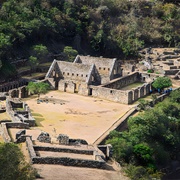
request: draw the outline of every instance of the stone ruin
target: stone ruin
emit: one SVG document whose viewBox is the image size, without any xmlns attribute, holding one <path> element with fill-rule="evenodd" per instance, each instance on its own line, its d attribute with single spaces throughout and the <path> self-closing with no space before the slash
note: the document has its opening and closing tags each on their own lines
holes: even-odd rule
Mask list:
<svg viewBox="0 0 180 180">
<path fill-rule="evenodd" d="M 51 138 L 49 134 L 50 133 L 45 132 L 40 132 L 42 133 L 38 136 L 37 140 L 40 142 L 49 143 L 51 143 Z"/>
<path fill-rule="evenodd" d="M 59 137 L 58 135 L 57 139 L 59 142 L 59 144 L 64 145 L 69 145 L 69 136 L 68 136 L 64 134 L 59 134 Z"/>
<path fill-rule="evenodd" d="M 14 142 L 19 143 L 25 142 L 26 138 L 27 137 L 30 135 L 26 135 L 26 130 L 24 129 L 19 131 L 16 133 L 16 141 Z"/>
</svg>

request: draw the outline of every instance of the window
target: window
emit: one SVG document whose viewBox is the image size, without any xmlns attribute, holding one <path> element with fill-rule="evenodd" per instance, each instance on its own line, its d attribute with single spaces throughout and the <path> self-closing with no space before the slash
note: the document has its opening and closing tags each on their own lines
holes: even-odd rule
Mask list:
<svg viewBox="0 0 180 180">
<path fill-rule="evenodd" d="M 79 76 L 78 73 L 77 76 Z"/>
<path fill-rule="evenodd" d="M 72 76 L 74 76 L 74 73 L 72 73 Z"/>
<path fill-rule="evenodd" d="M 69 73 L 66 74 L 69 75 Z"/>
<path fill-rule="evenodd" d="M 108 71 L 110 71 L 110 68 L 108 68 Z"/>
<path fill-rule="evenodd" d="M 87 74 L 86 77 L 88 76 Z"/>
<path fill-rule="evenodd" d="M 81 74 L 81 77 L 83 77 L 83 74 Z"/>
<path fill-rule="evenodd" d="M 106 69 L 105 67 L 104 70 Z"/>
<path fill-rule="evenodd" d="M 101 67 L 99 67 L 99 70 L 101 70 Z"/>
</svg>

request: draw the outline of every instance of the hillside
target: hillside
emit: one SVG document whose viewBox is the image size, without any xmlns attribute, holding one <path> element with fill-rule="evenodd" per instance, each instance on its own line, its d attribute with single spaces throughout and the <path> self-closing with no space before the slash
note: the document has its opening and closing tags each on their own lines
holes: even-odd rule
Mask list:
<svg viewBox="0 0 180 180">
<path fill-rule="evenodd" d="M 56 0 L 17 0 L 7 0 L 5 1 L 1 1 L 0 18 L 0 66 L 5 67 L 0 69 L 0 74 L 10 74 L 10 76 L 15 73 L 15 71 L 8 62 L 16 61 L 20 59 L 29 59 L 30 56 L 37 56 L 37 53 L 34 53 L 34 47 L 38 45 L 47 48 L 48 52 L 45 59 L 51 60 L 55 57 L 59 57 L 65 46 L 69 46 L 76 50 L 81 54 L 89 54 L 98 56 L 102 55 L 106 57 L 119 57 L 124 58 L 137 56 L 137 51 L 144 47 L 155 46 L 169 46 L 178 47 L 180 42 L 180 9 L 178 1 L 166 1 L 154 0 L 150 1 L 108 0 L 91 0 L 87 1 L 81 0 L 64 0 L 60 1 Z"/>
</svg>

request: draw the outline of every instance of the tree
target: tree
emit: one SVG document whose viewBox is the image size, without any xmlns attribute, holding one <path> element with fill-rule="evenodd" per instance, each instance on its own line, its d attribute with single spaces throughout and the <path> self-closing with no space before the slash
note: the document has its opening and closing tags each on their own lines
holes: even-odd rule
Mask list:
<svg viewBox="0 0 180 180">
<path fill-rule="evenodd" d="M 40 82 L 29 82 L 27 88 L 30 94 L 38 94 L 38 100 L 39 98 L 41 93 L 45 94 L 46 93 L 47 93 L 50 88 L 50 85 L 48 83 Z"/>
<path fill-rule="evenodd" d="M 138 144 L 134 146 L 133 153 L 134 151 L 136 158 L 137 156 L 138 161 L 139 161 L 144 165 L 152 164 L 153 162 L 153 157 L 152 159 L 153 152 L 151 148 L 146 144 L 140 143 L 142 144 Z"/>
<path fill-rule="evenodd" d="M 36 67 L 37 66 L 39 65 L 39 61 L 38 61 L 37 57 L 31 56 L 29 58 L 29 65 L 31 69 L 30 72 L 31 73 Z"/>
<path fill-rule="evenodd" d="M 178 89 L 176 90 L 172 92 L 171 91 L 170 98 L 171 96 L 171 101 L 174 102 L 180 103 L 180 89 Z"/>
<path fill-rule="evenodd" d="M 47 59 L 48 50 L 47 47 L 41 44 L 39 44 L 32 47 L 32 49 L 33 52 L 32 53 L 38 60 L 39 62 L 43 62 L 45 58 Z"/>
<path fill-rule="evenodd" d="M 19 148 L 18 145 L 16 145 L 12 143 L 0 143 L 0 179 L 3 180 L 13 180 L 11 179 L 21 180 L 25 179 L 27 180 L 31 180 L 35 179 L 36 172 L 29 164 L 25 162 L 24 157 Z"/>
<path fill-rule="evenodd" d="M 163 89 L 167 87 L 168 87 L 172 86 L 172 82 L 171 82 L 170 78 L 166 77 L 158 77 L 153 83 L 152 85 L 154 88 L 162 90 Z"/>
<path fill-rule="evenodd" d="M 145 110 L 147 109 L 149 105 L 149 101 L 148 100 L 140 99 L 138 100 L 139 104 L 138 107 L 140 111 Z"/>
<path fill-rule="evenodd" d="M 66 56 L 68 61 L 73 62 L 73 61 L 78 54 L 78 52 L 76 50 L 69 46 L 66 46 L 63 51 L 63 54 L 64 52 Z"/>
</svg>

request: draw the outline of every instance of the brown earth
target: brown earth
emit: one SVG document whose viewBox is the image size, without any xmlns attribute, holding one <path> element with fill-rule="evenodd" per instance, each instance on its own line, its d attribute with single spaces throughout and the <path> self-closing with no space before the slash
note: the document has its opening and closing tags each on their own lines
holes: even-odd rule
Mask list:
<svg viewBox="0 0 180 180">
<path fill-rule="evenodd" d="M 33 165 L 38 171 L 41 177 L 39 180 L 41 179 L 50 180 L 128 180 L 128 178 L 122 175 L 123 174 L 119 171 L 112 171 L 96 169 L 85 168 L 73 167 L 67 167 L 58 165 L 46 165 L 40 164 L 42 165 L 35 164 L 37 165 Z"/>
<path fill-rule="evenodd" d="M 112 102 L 91 97 L 79 96 L 81 95 L 67 93 L 56 91 L 52 91 L 47 94 L 42 96 L 42 98 L 45 97 L 53 98 L 57 99 L 62 100 L 63 103 L 48 103 L 44 102 L 37 105 L 37 98 L 30 99 L 26 99 L 26 103 L 28 104 L 30 108 L 33 112 L 33 114 L 39 113 L 42 117 L 37 117 L 41 120 L 38 129 L 48 132 L 52 137 L 56 137 L 60 134 L 67 134 L 71 138 L 78 138 L 85 139 L 90 145 L 99 137 L 114 123 L 128 111 L 132 106 L 119 104 L 119 103 Z"/>
<path fill-rule="evenodd" d="M 130 106 L 91 97 L 88 97 L 56 91 L 52 91 L 47 94 L 40 97 L 45 98 L 46 97 L 59 100 L 54 102 L 44 102 L 37 105 L 37 96 L 35 97 L 24 99 L 29 106 L 32 111 L 32 113 L 37 120 L 40 126 L 31 128 L 31 130 L 26 130 L 27 134 L 32 135 L 32 139 L 36 140 L 41 131 L 45 131 L 49 133 L 53 141 L 57 143 L 55 138 L 60 134 L 67 134 L 71 138 L 78 138 L 85 139 L 90 145 L 94 142 L 122 116 L 134 106 L 132 105 Z M 49 180 L 127 180 L 128 178 L 122 175 L 122 174 L 116 166 L 114 167 L 110 163 L 111 169 L 118 169 L 117 171 L 113 170 L 104 170 L 87 168 L 73 167 L 57 165 L 51 165 L 36 164 L 32 165 L 37 169 L 42 179 Z M 21 148 L 26 157 L 27 161 L 29 161 L 28 152 L 23 142 Z M 20 130 L 16 129 L 9 129 L 14 139 L 15 138 L 15 134 Z M 49 152 L 48 155 L 52 156 L 53 154 Z M 43 151 L 40 155 L 44 156 Z M 59 156 L 59 153 L 55 155 Z M 64 156 L 66 154 L 60 154 Z M 37 140 L 35 143 L 38 144 Z M 47 143 L 42 143 L 45 145 Z"/>
</svg>

